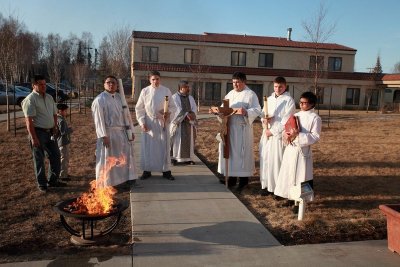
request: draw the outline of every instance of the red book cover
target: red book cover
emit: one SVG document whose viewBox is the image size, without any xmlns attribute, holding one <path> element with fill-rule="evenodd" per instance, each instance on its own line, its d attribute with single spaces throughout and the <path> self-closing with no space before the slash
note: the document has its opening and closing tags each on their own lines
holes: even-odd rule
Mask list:
<svg viewBox="0 0 400 267">
<path fill-rule="evenodd" d="M 292 129 L 299 130 L 299 124 L 298 117 L 293 115 L 291 115 L 285 125 L 285 130 L 286 132 L 290 132 Z"/>
</svg>

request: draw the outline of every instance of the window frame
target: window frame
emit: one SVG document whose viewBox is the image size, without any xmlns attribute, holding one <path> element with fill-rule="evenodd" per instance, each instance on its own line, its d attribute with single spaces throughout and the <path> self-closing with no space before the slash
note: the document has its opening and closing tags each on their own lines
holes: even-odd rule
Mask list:
<svg viewBox="0 0 400 267">
<path fill-rule="evenodd" d="M 360 92 L 361 92 L 360 88 L 347 88 L 346 91 L 346 105 L 355 105 L 353 106 L 359 105 L 360 101 Z M 348 96 L 351 94 L 351 97 Z"/>
<path fill-rule="evenodd" d="M 274 54 L 272 53 L 259 53 L 258 63 L 258 67 L 269 68 L 273 68 Z M 265 57 L 263 64 L 260 63 L 262 63 L 261 58 L 262 55 L 266 56 Z M 268 64 L 269 62 L 268 58 L 269 58 L 270 55 L 270 64 Z"/>
<path fill-rule="evenodd" d="M 247 57 L 247 53 L 242 51 L 231 51 L 231 66 L 246 66 Z M 241 62 L 241 55 L 244 56 L 244 64 L 240 64 Z M 236 63 L 238 64 L 235 64 Z"/>
<path fill-rule="evenodd" d="M 318 66 L 318 70 L 323 70 L 324 68 L 324 56 L 319 56 L 311 55 L 309 61 L 309 70 L 313 71 L 317 70 L 315 68 L 315 60 L 319 61 L 317 62 Z"/>
<path fill-rule="evenodd" d="M 200 60 L 200 51 L 199 49 L 185 48 L 184 51 L 184 63 L 187 64 L 199 64 Z M 191 52 L 190 53 L 190 58 L 187 58 L 188 55 L 187 52 Z M 196 54 L 197 52 L 197 56 Z"/>
<path fill-rule="evenodd" d="M 158 62 L 159 47 L 151 46 L 143 46 L 142 49 L 142 62 Z M 153 59 L 152 54 L 152 50 L 155 49 L 155 59 Z M 147 56 L 148 54 L 148 58 L 146 58 L 146 54 Z M 147 51 L 148 49 L 147 54 L 146 53 L 146 49 Z"/>
<path fill-rule="evenodd" d="M 342 57 L 328 57 L 328 71 L 341 71 L 342 69 L 343 60 Z M 338 66 L 337 67 L 337 62 L 340 62 L 340 65 Z"/>
</svg>

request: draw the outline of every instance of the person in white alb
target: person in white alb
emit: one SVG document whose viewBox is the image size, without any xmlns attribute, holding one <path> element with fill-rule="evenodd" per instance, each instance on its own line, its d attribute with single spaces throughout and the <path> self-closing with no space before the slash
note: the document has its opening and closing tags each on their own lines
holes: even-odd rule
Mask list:
<svg viewBox="0 0 400 267">
<path fill-rule="evenodd" d="M 290 139 L 294 141 L 288 143 L 283 156 L 282 163 L 275 190 L 275 195 L 285 198 L 289 198 L 289 191 L 291 186 L 308 181 L 308 183 L 313 189 L 313 160 L 311 146 L 319 141 L 322 127 L 322 121 L 318 114 L 315 112 L 314 108 L 316 104 L 317 98 L 315 94 L 311 92 L 304 92 L 300 97 L 300 106 L 301 110 L 294 115 L 298 118 L 299 124 L 299 131 L 287 132 L 284 133 L 284 140 Z"/>
<path fill-rule="evenodd" d="M 279 76 L 274 79 L 274 92 L 267 99 L 268 115 L 269 119 L 265 119 L 265 114 L 262 115 L 263 131 L 260 141 L 259 149 L 260 157 L 260 171 L 261 195 L 265 196 L 274 193 L 278 177 L 284 150 L 284 145 L 282 139 L 282 134 L 285 124 L 289 118 L 295 111 L 295 103 L 293 99 L 287 91 L 286 78 Z"/>
<path fill-rule="evenodd" d="M 117 91 L 118 86 L 116 77 L 110 75 L 105 78 L 104 83 L 105 90 L 96 97 L 93 102 L 91 108 L 95 126 L 97 138 L 96 149 L 96 179 L 99 186 L 113 186 L 127 182 L 134 185 L 136 183 L 137 175 L 135 164 L 133 141 L 134 136 L 129 137 L 127 131 L 127 122 L 124 116 L 123 107 L 121 96 Z"/>
<path fill-rule="evenodd" d="M 229 117 L 229 144 L 228 177 L 228 187 L 234 187 L 237 182 L 237 178 L 239 178 L 239 183 L 236 189 L 240 193 L 249 181 L 249 177 L 253 175 L 255 170 L 254 152 L 253 145 L 253 122 L 261 113 L 261 108 L 256 94 L 246 84 L 246 75 L 241 72 L 235 72 L 232 77 L 233 89 L 225 97 L 225 99 L 229 99 L 229 106 L 237 111 Z M 225 160 L 223 157 L 224 143 L 220 140 L 219 147 L 219 151 L 218 172 L 226 176 L 225 164 Z M 212 109 L 208 112 L 212 113 Z"/>
<path fill-rule="evenodd" d="M 136 118 L 142 130 L 141 145 L 141 166 L 143 173 L 140 179 L 146 179 L 152 176 L 152 171 L 157 172 L 162 172 L 164 178 L 171 180 L 175 179 L 170 170 L 171 161 L 170 152 L 170 133 L 169 131 L 170 119 L 175 113 L 176 107 L 174 101 L 170 101 L 172 95 L 170 89 L 160 84 L 160 73 L 157 71 L 151 71 L 149 77 L 150 85 L 142 89 L 137 103 L 135 107 L 136 113 Z M 165 97 L 169 97 L 167 103 Z"/>
<path fill-rule="evenodd" d="M 194 99 L 190 94 L 190 89 L 188 81 L 180 81 L 179 84 L 178 92 L 172 95 L 172 98 L 177 108 L 175 115 L 172 119 L 170 127 L 172 154 L 171 158 L 173 163 L 186 163 L 194 165 L 194 143 L 196 132 L 197 121 L 196 117 L 197 113 L 197 106 Z"/>
</svg>

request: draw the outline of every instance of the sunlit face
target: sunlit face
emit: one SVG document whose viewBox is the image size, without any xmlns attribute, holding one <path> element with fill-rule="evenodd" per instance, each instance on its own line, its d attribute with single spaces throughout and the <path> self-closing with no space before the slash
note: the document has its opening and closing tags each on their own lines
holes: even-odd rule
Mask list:
<svg viewBox="0 0 400 267">
<path fill-rule="evenodd" d="M 185 85 L 180 88 L 180 93 L 184 95 L 189 95 L 190 91 L 190 87 L 187 85 Z"/>
<path fill-rule="evenodd" d="M 68 113 L 68 109 L 64 109 L 66 110 L 59 110 L 60 115 L 64 116 L 62 117 L 67 117 Z"/>
<path fill-rule="evenodd" d="M 38 80 L 37 82 L 33 83 L 33 90 L 34 90 L 39 93 L 41 94 L 45 94 L 46 90 L 46 81 L 44 80 Z"/>
<path fill-rule="evenodd" d="M 246 85 L 245 86 L 245 82 L 238 79 L 233 79 L 232 81 L 234 90 L 239 92 L 243 90 L 244 89 Z"/>
<path fill-rule="evenodd" d="M 312 108 L 312 106 L 309 102 L 307 98 L 300 98 L 299 105 L 300 105 L 300 109 L 303 111 L 306 111 Z"/>
<path fill-rule="evenodd" d="M 159 87 L 160 83 L 160 76 L 156 75 L 151 75 L 153 76 L 150 76 L 149 80 L 152 87 L 157 88 L 155 87 Z"/>
<path fill-rule="evenodd" d="M 107 78 L 105 81 L 104 86 L 105 90 L 110 93 L 112 94 L 116 92 L 118 88 L 117 81 L 116 79 L 112 78 Z"/>
<path fill-rule="evenodd" d="M 286 84 L 282 83 L 274 83 L 274 91 L 277 96 L 278 96 L 282 94 L 286 91 Z"/>
</svg>

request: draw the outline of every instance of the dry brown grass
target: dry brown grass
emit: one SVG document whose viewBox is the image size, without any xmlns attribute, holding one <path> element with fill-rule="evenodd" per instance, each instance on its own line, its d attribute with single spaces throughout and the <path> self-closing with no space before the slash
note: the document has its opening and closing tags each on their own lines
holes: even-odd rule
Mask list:
<svg viewBox="0 0 400 267">
<path fill-rule="evenodd" d="M 400 115 L 384 115 L 374 112 L 356 111 L 350 112 L 332 111 L 329 129 L 327 125 L 327 112 L 321 110 L 321 115 L 324 121 L 321 141 L 313 146 L 314 160 L 314 179 L 315 201 L 308 205 L 304 221 L 298 221 L 296 216 L 289 207 L 282 207 L 282 202 L 276 201 L 270 196 L 264 198 L 258 194 L 260 188 L 258 146 L 262 127 L 258 121 L 254 125 L 255 140 L 254 147 L 256 158 L 256 172 L 249 185 L 238 197 L 249 209 L 274 235 L 282 244 L 289 245 L 311 243 L 349 241 L 386 238 L 386 219 L 378 208 L 379 204 L 400 203 L 400 179 L 399 175 L 400 161 L 399 147 L 397 142 L 400 131 Z M 197 151 L 201 158 L 206 162 L 215 173 L 217 165 L 217 142 L 214 137 L 219 127 L 215 119 L 207 119 L 200 122 L 200 130 L 197 141 Z"/>
<path fill-rule="evenodd" d="M 331 127 L 327 128 L 326 117 L 323 112 L 324 125 L 321 142 L 313 147 L 314 155 L 316 199 L 308 207 L 305 219 L 299 222 L 289 208 L 283 207 L 270 197 L 262 197 L 257 194 L 260 187 L 257 173 L 252 177 L 250 185 L 238 197 L 248 208 L 282 243 L 288 245 L 308 243 L 331 242 L 386 238 L 386 223 L 385 218 L 378 209 L 378 205 L 384 203 L 400 203 L 400 181 L 399 177 L 400 157 L 398 150 L 397 139 L 400 134 L 400 116 L 360 112 L 333 112 Z M 82 248 L 71 245 L 68 234 L 61 226 L 58 215 L 51 208 L 59 201 L 78 196 L 89 189 L 89 183 L 95 176 L 95 133 L 90 111 L 86 114 L 73 113 L 71 125 L 74 129 L 72 140 L 70 172 L 74 177 L 68 187 L 50 191 L 44 195 L 38 191 L 33 172 L 33 166 L 24 123 L 22 119 L 17 120 L 17 137 L 11 132 L 6 132 L 5 122 L 0 123 L 0 168 L 1 172 L 0 187 L 1 192 L 0 213 L 0 262 L 5 262 L 38 259 L 53 259 L 57 256 L 85 253 L 90 250 L 91 255 L 107 257 L 111 254 L 130 254 L 130 235 L 131 231 L 129 210 L 125 211 L 122 221 L 113 234 L 114 240 L 105 246 Z M 209 166 L 212 170 L 216 171 L 217 147 L 215 137 L 218 127 L 217 123 L 214 119 L 200 120 L 200 129 L 197 141 L 197 153 Z M 254 123 L 256 160 L 258 161 L 258 143 L 261 131 L 260 123 Z M 124 199 L 130 198 L 127 189 L 120 186 L 118 197 Z"/>
<path fill-rule="evenodd" d="M 110 237 L 113 242 L 106 242 L 102 247 L 77 247 L 71 244 L 69 240 L 70 236 L 61 225 L 59 216 L 51 209 L 57 202 L 78 196 L 89 190 L 89 182 L 95 178 L 95 133 L 91 116 L 88 111 L 87 114 L 73 114 L 71 126 L 75 129 L 72 137 L 70 173 L 73 177 L 66 188 L 51 189 L 47 194 L 43 194 L 38 190 L 34 176 L 32 159 L 23 119 L 17 119 L 17 134 L 14 138 L 14 131 L 6 132 L 6 122 L 0 122 L 0 168 L 1 172 L 0 187 L 1 192 L 0 211 L 0 262 L 20 261 L 36 259 L 53 259 L 58 256 L 84 253 L 89 250 L 94 255 L 110 256 L 112 254 L 130 254 L 131 225 L 129 209 L 125 211 L 121 221 Z M 129 200 L 129 189 L 121 185 L 116 196 L 122 199 Z"/>
</svg>

